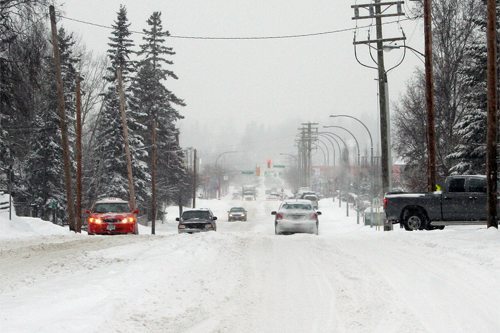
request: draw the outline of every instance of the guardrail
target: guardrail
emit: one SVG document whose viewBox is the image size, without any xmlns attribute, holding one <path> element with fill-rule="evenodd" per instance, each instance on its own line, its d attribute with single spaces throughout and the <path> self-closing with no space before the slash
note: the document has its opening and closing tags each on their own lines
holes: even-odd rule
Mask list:
<svg viewBox="0 0 500 333">
<path fill-rule="evenodd" d="M 0 210 L 8 210 L 9 208 L 9 201 L 4 201 L 6 202 L 0 202 Z"/>
</svg>

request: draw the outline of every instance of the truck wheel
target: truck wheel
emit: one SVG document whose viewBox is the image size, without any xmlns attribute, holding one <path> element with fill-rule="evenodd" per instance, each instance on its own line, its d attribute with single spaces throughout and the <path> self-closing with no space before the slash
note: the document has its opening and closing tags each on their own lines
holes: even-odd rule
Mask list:
<svg viewBox="0 0 500 333">
<path fill-rule="evenodd" d="M 421 229 L 425 228 L 425 218 L 423 214 L 417 211 L 413 211 L 408 214 L 408 215 L 404 223 L 404 228 L 408 231 L 412 231 Z"/>
</svg>

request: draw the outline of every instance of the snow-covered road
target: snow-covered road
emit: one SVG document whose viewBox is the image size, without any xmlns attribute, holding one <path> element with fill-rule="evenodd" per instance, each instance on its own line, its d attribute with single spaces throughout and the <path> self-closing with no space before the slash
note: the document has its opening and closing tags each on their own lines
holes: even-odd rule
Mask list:
<svg viewBox="0 0 500 333">
<path fill-rule="evenodd" d="M 320 201 L 320 236 L 301 234 L 275 237 L 271 213 L 279 202 L 267 201 L 245 202 L 249 215 L 249 222 L 226 222 L 226 209 L 239 202 L 223 201 L 201 201 L 199 205 L 211 208 L 219 216 L 218 231 L 192 235 L 176 234 L 175 210 L 171 210 L 167 223 L 158 225 L 158 234 L 152 237 L 144 227 L 140 236 L 114 236 L 58 235 L 0 240 L 0 332 L 498 332 L 500 328 L 499 306 L 500 296 L 497 280 L 500 276 L 500 260 L 497 255 L 500 244 L 498 231 L 475 227 L 448 228 L 442 231 L 404 232 L 397 227 L 393 232 L 383 232 L 357 223 L 354 216 L 346 217 L 344 202 L 340 208 L 330 200 Z"/>
</svg>

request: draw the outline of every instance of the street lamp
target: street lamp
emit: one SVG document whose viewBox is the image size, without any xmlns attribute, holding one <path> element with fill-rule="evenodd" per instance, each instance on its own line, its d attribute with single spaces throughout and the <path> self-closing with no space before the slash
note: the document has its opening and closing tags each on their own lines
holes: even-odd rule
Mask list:
<svg viewBox="0 0 500 333">
<path fill-rule="evenodd" d="M 325 131 L 323 132 L 318 132 L 319 135 L 323 135 L 332 139 L 337 142 L 339 150 L 339 161 L 343 160 L 342 159 L 342 150 L 341 150 L 339 142 L 338 143 L 337 139 L 341 141 L 343 144 L 346 150 L 348 151 L 348 147 L 347 143 L 343 140 L 341 136 L 337 134 L 332 132 Z"/>
<path fill-rule="evenodd" d="M 341 117 L 345 117 L 350 118 L 357 121 L 365 128 L 368 133 L 370 140 L 370 161 L 372 168 L 373 166 L 373 141 L 371 133 L 367 126 L 360 120 L 357 118 L 350 115 L 341 114 L 339 115 L 330 115 L 331 118 Z"/>
<path fill-rule="evenodd" d="M 335 157 L 336 159 L 335 147 L 334 142 L 331 137 L 319 132 L 317 133 L 319 138 L 320 135 L 321 136 L 324 138 L 331 144 L 332 148 L 333 155 L 332 159 L 333 161 L 332 166 L 335 167 Z M 337 140 L 337 143 L 339 147 L 339 155 L 340 153 L 340 146 Z"/>
<path fill-rule="evenodd" d="M 358 163 L 358 167 L 360 164 L 360 149 L 358 140 L 356 138 L 353 133 L 346 128 L 341 126 L 331 125 L 329 126 L 323 126 L 323 128 L 338 128 L 342 129 L 346 131 L 354 138 L 357 147 Z"/>
<path fill-rule="evenodd" d="M 349 118 L 355 120 L 361 124 L 366 130 L 369 136 L 370 140 L 370 157 L 371 177 L 371 188 L 372 196 L 375 196 L 375 184 L 373 172 L 374 172 L 373 163 L 373 141 L 371 133 L 367 126 L 359 119 L 355 117 L 350 115 L 341 114 L 339 115 L 330 115 L 331 118 L 344 117 Z M 371 216 L 373 216 L 373 204 L 370 205 L 371 209 Z"/>
<path fill-rule="evenodd" d="M 220 174 L 218 170 L 218 162 L 221 157 L 227 154 L 233 153 L 237 153 L 240 151 L 226 151 L 221 153 L 216 157 L 215 164 L 215 169 L 217 173 L 218 189 L 217 188 L 218 195 L 218 199 L 220 199 L 221 195 L 221 183 Z"/>
<path fill-rule="evenodd" d="M 400 48 L 408 49 L 418 56 L 416 57 L 425 64 L 425 54 L 419 51 L 412 47 L 405 45 L 401 45 L 395 44 L 393 45 L 384 45 L 383 47 L 384 51 L 389 52 L 394 49 L 402 49 Z"/>
<path fill-rule="evenodd" d="M 301 174 L 299 170 L 299 157 L 292 154 L 284 153 L 279 153 L 279 155 L 290 157 L 294 159 L 296 164 L 296 174 L 294 178 L 295 182 L 297 182 L 295 189 L 297 191 L 299 186 L 300 186 L 301 181 L 300 176 Z"/>
</svg>

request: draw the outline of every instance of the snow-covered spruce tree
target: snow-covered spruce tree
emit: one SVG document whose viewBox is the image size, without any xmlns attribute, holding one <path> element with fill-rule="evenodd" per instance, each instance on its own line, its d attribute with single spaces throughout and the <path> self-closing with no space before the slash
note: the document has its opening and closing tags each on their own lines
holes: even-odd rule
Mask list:
<svg viewBox="0 0 500 333">
<path fill-rule="evenodd" d="M 480 9 L 482 9 L 475 12 L 475 27 L 474 34 L 467 46 L 467 59 L 463 71 L 463 78 L 464 82 L 468 88 L 465 98 L 467 102 L 465 114 L 461 120 L 456 126 L 456 131 L 460 138 L 460 142 L 457 145 L 454 152 L 449 154 L 448 158 L 453 164 L 451 171 L 455 174 L 485 174 L 486 152 L 487 110 L 487 57 L 486 34 L 486 6 L 484 0 Z M 497 5 L 497 31 L 500 30 L 498 27 L 500 16 L 500 1 L 496 1 Z M 498 56 L 497 64 L 500 59 Z M 498 44 L 500 40 L 496 40 Z"/>
<path fill-rule="evenodd" d="M 0 180 L 10 164 L 18 176 L 15 179 L 14 194 L 18 193 L 18 181 L 22 180 L 22 164 L 29 149 L 26 140 L 31 134 L 29 129 L 33 124 L 35 104 L 38 100 L 37 95 L 39 90 L 41 78 L 42 62 L 47 46 L 46 30 L 45 23 L 40 19 L 46 12 L 46 7 L 39 5 L 45 2 L 36 0 L 30 1 L 7 0 L 1 2 L 0 9 Z"/>
<path fill-rule="evenodd" d="M 448 158 L 450 154 L 454 153 L 460 138 L 455 125 L 462 120 L 466 109 L 465 95 L 468 88 L 462 77 L 462 70 L 467 62 L 466 47 L 471 38 L 473 29 L 473 14 L 479 6 L 479 0 L 473 0 L 465 2 L 458 0 L 434 0 L 433 5 L 433 53 L 436 144 L 436 155 L 438 182 L 450 174 L 453 165 Z M 425 83 L 422 71 L 417 71 L 413 80 L 409 81 L 405 93 L 395 108 L 394 119 L 394 147 L 407 164 L 404 177 L 408 182 L 405 186 L 411 190 L 424 190 L 427 182 L 427 135 L 425 91 Z"/>
<path fill-rule="evenodd" d="M 124 199 L 128 199 L 128 180 L 121 119 L 117 75 L 117 70 L 121 68 L 126 101 L 128 102 L 130 97 L 129 87 L 135 70 L 131 59 L 133 43 L 130 37 L 129 25 L 125 6 L 120 6 L 113 28 L 107 53 L 111 63 L 108 69 L 108 75 L 104 78 L 110 83 L 104 97 L 102 113 L 98 119 L 93 157 L 94 170 L 88 192 L 91 201 L 103 196 L 120 197 Z M 147 166 L 144 162 L 148 152 L 144 149 L 144 141 L 142 136 L 143 126 L 135 109 L 131 108 L 126 104 L 126 114 L 129 133 L 129 142 L 132 160 L 132 164 L 136 198 L 138 205 L 145 201 L 147 196 L 145 189 L 150 177 Z"/>
<path fill-rule="evenodd" d="M 144 29 L 143 43 L 138 54 L 140 58 L 137 64 L 137 75 L 132 85 L 133 98 L 131 100 L 131 107 L 140 117 L 141 124 L 147 124 L 143 129 L 142 133 L 147 146 L 151 146 L 151 116 L 156 120 L 158 153 L 157 168 L 158 198 L 159 202 L 172 201 L 177 202 L 179 196 L 178 192 L 182 185 L 187 182 L 187 175 L 184 164 L 184 156 L 180 149 L 177 138 L 178 130 L 175 126 L 175 122 L 182 117 L 174 106 L 184 106 L 184 102 L 166 87 L 165 83 L 170 79 L 178 79 L 172 71 L 164 68 L 174 63 L 167 58 L 175 54 L 172 48 L 165 46 L 165 40 L 169 35 L 168 31 L 163 30 L 160 12 L 154 12 L 147 21 L 148 29 Z M 151 159 L 147 158 L 147 165 L 151 171 Z"/>
<path fill-rule="evenodd" d="M 63 168 L 61 139 L 55 80 L 43 80 L 40 85 L 40 93 L 39 102 L 35 111 L 34 128 L 30 140 L 30 151 L 26 158 L 25 170 L 26 198 L 29 203 L 37 205 L 41 218 L 49 219 L 50 213 L 49 207 L 52 201 L 56 201 L 59 208 L 65 207 L 66 195 L 62 174 Z M 74 143 L 74 130 L 75 94 L 75 78 L 76 72 L 75 67 L 79 59 L 74 56 L 74 39 L 72 34 L 67 35 L 63 27 L 58 31 L 58 41 L 61 57 L 61 69 L 63 81 L 65 106 L 66 113 L 68 117 L 68 124 L 70 141 Z M 47 78 L 56 76 L 52 57 L 48 56 L 44 60 L 44 71 L 41 76 Z"/>
</svg>

